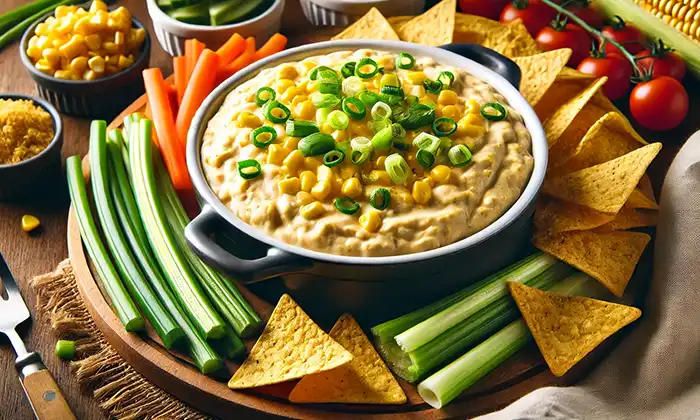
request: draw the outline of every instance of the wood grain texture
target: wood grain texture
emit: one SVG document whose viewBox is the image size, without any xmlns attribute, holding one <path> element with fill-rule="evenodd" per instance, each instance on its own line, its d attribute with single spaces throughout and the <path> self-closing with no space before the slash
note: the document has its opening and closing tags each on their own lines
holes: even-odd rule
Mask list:
<svg viewBox="0 0 700 420">
<path fill-rule="evenodd" d="M 69 205 L 67 190 L 63 179 L 58 179 L 32 200 L 20 203 L 0 203 L 0 250 L 5 256 L 19 283 L 23 295 L 34 317 L 36 317 L 36 299 L 29 287 L 29 278 L 53 270 L 60 261 L 67 257 L 66 234 L 67 213 Z M 66 363 L 51 356 L 55 342 L 49 326 L 40 320 L 24 325 L 20 330 L 29 348 L 45 355 L 44 362 L 62 389 L 77 418 L 86 420 L 101 419 L 106 417 L 86 390 L 81 390 Z M 14 373 L 14 354 L 4 336 L 0 341 L 0 398 L 2 405 L 0 420 L 30 420 L 34 418 L 21 386 Z M 700 119 L 691 118 L 677 129 L 666 133 L 650 133 L 640 129 L 641 134 L 649 141 L 662 141 L 666 145 L 649 170 L 658 195 L 665 171 L 681 144 L 700 127 Z M 35 86 L 20 61 L 16 42 L 0 52 L 0 92 L 38 95 Z M 301 13 L 298 0 L 288 0 L 283 23 L 284 31 L 296 45 L 325 39 L 320 32 L 314 32 Z M 89 121 L 64 116 L 64 158 L 74 154 L 85 155 L 88 145 Z M 171 60 L 155 41 L 151 57 L 151 65 L 162 68 L 166 75 L 171 72 Z M 143 0 L 122 0 L 117 3 L 127 6 L 153 33 Z M 21 215 L 29 213 L 39 217 L 43 227 L 37 234 L 27 235 L 20 228 Z M 685 84 L 691 95 L 691 115 L 700 115 L 700 83 L 687 79 Z M 0 14 L 27 2 L 27 0 L 1 0 Z M 626 107 L 624 103 L 619 105 L 624 111 Z"/>
<path fill-rule="evenodd" d="M 61 391 L 48 370 L 44 369 L 31 374 L 24 378 L 23 384 L 26 394 L 30 401 L 39 420 L 75 420 L 75 416 L 71 410 Z"/>
</svg>

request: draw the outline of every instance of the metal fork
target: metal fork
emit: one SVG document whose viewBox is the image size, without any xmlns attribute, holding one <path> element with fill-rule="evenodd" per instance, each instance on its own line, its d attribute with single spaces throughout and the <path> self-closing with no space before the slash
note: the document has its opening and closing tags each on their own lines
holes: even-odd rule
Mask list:
<svg viewBox="0 0 700 420">
<path fill-rule="evenodd" d="M 0 296 L 0 331 L 8 337 L 17 355 L 15 364 L 22 385 L 36 417 L 41 420 L 71 420 L 76 419 L 55 381 L 43 363 L 39 354 L 35 352 L 28 352 L 22 340 L 14 329 L 21 323 L 30 318 L 30 313 L 19 291 L 16 283 L 2 254 L 0 252 L 0 279 L 4 285 L 6 293 Z"/>
</svg>

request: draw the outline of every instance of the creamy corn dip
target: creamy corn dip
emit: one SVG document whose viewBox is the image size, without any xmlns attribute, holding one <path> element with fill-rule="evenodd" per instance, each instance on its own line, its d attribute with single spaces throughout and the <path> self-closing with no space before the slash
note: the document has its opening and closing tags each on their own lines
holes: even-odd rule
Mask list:
<svg viewBox="0 0 700 420">
<path fill-rule="evenodd" d="M 507 211 L 522 193 L 532 173 L 531 138 L 520 116 L 492 86 L 460 69 L 442 65 L 433 59 L 365 49 L 337 52 L 263 70 L 257 76 L 234 89 L 208 124 L 200 150 L 205 176 L 217 197 L 241 220 L 286 243 L 321 252 L 351 256 L 388 256 L 421 252 L 451 244 L 484 229 Z"/>
</svg>

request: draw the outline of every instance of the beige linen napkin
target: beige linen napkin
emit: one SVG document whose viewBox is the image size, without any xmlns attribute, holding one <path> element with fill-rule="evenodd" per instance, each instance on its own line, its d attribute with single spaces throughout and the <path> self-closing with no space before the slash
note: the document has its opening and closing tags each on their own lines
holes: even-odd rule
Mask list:
<svg viewBox="0 0 700 420">
<path fill-rule="evenodd" d="M 687 142 L 671 165 L 663 187 L 655 247 L 653 280 L 640 323 L 585 381 L 577 386 L 564 388 L 550 387 L 540 389 L 520 399 L 501 411 L 480 417 L 479 420 L 524 419 L 636 419 L 650 420 L 700 419 L 700 133 L 696 133 Z"/>
</svg>

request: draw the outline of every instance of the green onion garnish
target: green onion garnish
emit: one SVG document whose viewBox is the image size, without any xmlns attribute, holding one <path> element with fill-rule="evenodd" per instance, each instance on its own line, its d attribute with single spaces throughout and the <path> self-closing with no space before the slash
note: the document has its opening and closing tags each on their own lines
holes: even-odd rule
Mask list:
<svg viewBox="0 0 700 420">
<path fill-rule="evenodd" d="M 416 159 L 420 165 L 426 168 L 432 167 L 434 163 L 442 142 L 440 138 L 431 135 L 427 133 L 420 133 L 414 140 L 413 145 L 419 148 L 416 154 Z"/>
<path fill-rule="evenodd" d="M 374 150 L 381 151 L 386 151 L 391 149 L 393 142 L 393 131 L 390 125 L 384 128 L 375 134 L 371 140 L 372 144 Z"/>
<path fill-rule="evenodd" d="M 427 92 L 435 94 L 439 94 L 443 87 L 443 83 L 438 80 L 434 81 L 430 80 L 423 80 L 423 85 Z"/>
<path fill-rule="evenodd" d="M 344 111 L 336 110 L 330 113 L 328 117 L 328 124 L 335 130 L 344 130 L 348 127 L 349 123 L 349 119 L 348 115 L 343 112 Z"/>
<path fill-rule="evenodd" d="M 403 185 L 408 177 L 412 172 L 408 164 L 404 158 L 398 153 L 395 153 L 388 156 L 385 161 L 385 168 L 391 178 L 395 183 L 399 185 Z"/>
<path fill-rule="evenodd" d="M 273 127 L 269 126 L 262 126 L 253 130 L 250 135 L 250 140 L 255 147 L 263 149 L 270 145 L 277 137 L 277 132 Z"/>
<path fill-rule="evenodd" d="M 318 74 L 319 92 L 326 94 L 333 94 L 338 95 L 341 91 L 341 81 L 337 75 L 334 71 L 325 70 L 321 70 Z"/>
<path fill-rule="evenodd" d="M 371 156 L 371 151 L 366 151 L 354 150 L 351 152 L 350 159 L 351 163 L 355 164 L 356 165 L 361 165 L 367 161 Z"/>
<path fill-rule="evenodd" d="M 289 108 L 288 108 L 277 100 L 270 100 L 265 104 L 264 111 L 265 116 L 270 122 L 275 123 L 285 123 L 289 118 L 291 114 Z"/>
<path fill-rule="evenodd" d="M 371 78 L 376 75 L 379 71 L 379 67 L 377 63 L 373 59 L 369 58 L 363 58 L 357 63 L 355 71 L 355 75 L 363 79 Z M 369 67 L 369 70 L 365 69 L 365 67 Z"/>
<path fill-rule="evenodd" d="M 407 130 L 417 130 L 422 127 L 430 125 L 435 119 L 435 109 L 427 105 L 418 103 L 413 105 L 403 114 L 399 117 L 395 118 L 395 121 L 399 123 Z"/>
<path fill-rule="evenodd" d="M 332 111 L 332 108 L 320 108 L 316 111 L 315 120 L 316 118 L 316 123 L 320 126 L 327 122 L 328 116 Z"/>
<path fill-rule="evenodd" d="M 407 134 L 405 129 L 401 125 L 397 123 L 392 123 L 394 124 L 391 124 L 392 133 L 392 137 L 394 141 L 398 140 L 402 140 L 405 139 Z"/>
<path fill-rule="evenodd" d="M 355 76 L 351 76 L 342 81 L 342 93 L 347 97 L 355 97 L 361 94 L 366 90 L 365 83 L 360 78 Z"/>
<path fill-rule="evenodd" d="M 373 120 L 378 121 L 384 120 L 390 118 L 392 114 L 392 110 L 390 106 L 383 102 L 377 102 L 372 108 L 371 112 L 371 116 Z"/>
<path fill-rule="evenodd" d="M 343 151 L 335 149 L 337 150 L 332 150 L 328 152 L 324 155 L 323 162 L 325 166 L 329 167 L 333 167 L 338 165 L 344 161 L 345 157 L 345 153 Z"/>
<path fill-rule="evenodd" d="M 261 87 L 256 93 L 254 99 L 256 105 L 261 107 L 269 101 L 276 99 L 276 92 L 272 88 L 268 87 Z"/>
<path fill-rule="evenodd" d="M 315 107 L 320 108 L 332 108 L 336 106 L 340 103 L 340 99 L 337 95 L 331 94 L 325 94 L 320 92 L 316 92 L 311 95 L 312 102 Z"/>
<path fill-rule="evenodd" d="M 436 157 L 432 151 L 425 149 L 419 149 L 416 154 L 416 159 L 420 165 L 426 168 L 430 168 L 434 165 Z"/>
<path fill-rule="evenodd" d="M 360 99 L 349 97 L 342 100 L 341 107 L 343 111 L 351 117 L 356 120 L 362 120 L 366 115 L 366 108 L 364 104 Z"/>
<path fill-rule="evenodd" d="M 438 144 L 440 141 L 440 139 L 428 133 L 423 132 L 414 138 L 413 143 L 414 146 L 420 149 L 423 149 L 431 146 L 437 142 Z"/>
<path fill-rule="evenodd" d="M 372 193 L 370 197 L 370 205 L 376 209 L 381 210 L 388 208 L 391 202 L 391 196 L 389 190 L 385 188 L 376 188 Z"/>
<path fill-rule="evenodd" d="M 449 87 L 454 83 L 455 77 L 453 73 L 448 71 L 443 71 L 437 76 L 437 81 L 441 82 L 444 87 Z"/>
<path fill-rule="evenodd" d="M 437 136 L 444 137 L 449 136 L 454 133 L 457 129 L 457 123 L 452 119 L 448 117 L 440 117 L 433 122 L 432 127 L 433 131 Z"/>
<path fill-rule="evenodd" d="M 341 69 L 341 75 L 346 79 L 354 75 L 355 74 L 356 62 L 347 62 L 349 63 L 345 63 Z"/>
<path fill-rule="evenodd" d="M 441 141 L 440 145 L 440 149 L 444 150 L 448 150 L 452 145 L 452 141 L 450 138 L 446 137 L 440 137 L 440 141 Z"/>
<path fill-rule="evenodd" d="M 404 94 L 404 93 L 403 89 L 399 86 L 387 85 L 385 85 L 381 87 L 380 93 L 393 96 L 397 96 L 403 98 Z"/>
<path fill-rule="evenodd" d="M 353 150 L 357 150 L 361 152 L 365 151 L 372 152 L 373 146 L 371 140 L 366 137 L 357 137 L 352 139 L 350 143 Z"/>
<path fill-rule="evenodd" d="M 315 81 L 318 77 L 320 71 L 324 70 L 328 71 L 329 70 L 333 72 L 335 72 L 333 69 L 327 66 L 318 66 L 311 71 L 310 75 L 310 79 Z"/>
<path fill-rule="evenodd" d="M 295 120 L 289 119 L 286 124 L 286 135 L 293 137 L 305 137 L 309 135 L 320 131 L 318 126 L 314 122 L 310 121 L 299 120 Z"/>
<path fill-rule="evenodd" d="M 448 153 L 448 157 L 451 163 L 456 167 L 461 167 L 467 165 L 472 159 L 472 154 L 470 150 L 467 146 L 463 144 L 458 144 L 449 149 Z"/>
<path fill-rule="evenodd" d="M 407 53 L 402 53 L 396 58 L 395 63 L 396 67 L 406 70 L 411 69 L 415 64 L 415 58 L 411 55 Z"/>
<path fill-rule="evenodd" d="M 359 204 L 349 197 L 343 196 L 344 197 L 339 197 L 334 200 L 334 205 L 337 210 L 344 214 L 351 215 L 357 212 L 360 208 Z"/>
<path fill-rule="evenodd" d="M 418 103 L 419 101 L 419 100 L 418 96 L 412 95 L 405 97 L 405 102 L 410 106 Z"/>
<path fill-rule="evenodd" d="M 368 127 L 372 129 L 373 133 L 377 133 L 383 129 L 390 126 L 392 124 L 390 119 L 382 119 L 384 120 L 374 121 L 369 121 L 368 123 Z"/>
<path fill-rule="evenodd" d="M 257 160 L 253 159 L 246 159 L 248 160 L 238 161 L 238 170 L 239 174 L 242 178 L 247 180 L 255 178 L 262 173 L 261 165 Z"/>
<path fill-rule="evenodd" d="M 482 116 L 487 119 L 491 121 L 501 121 L 507 118 L 507 111 L 504 106 L 498 103 L 494 102 L 490 102 L 483 105 L 480 111 Z"/>
<path fill-rule="evenodd" d="M 375 105 L 379 100 L 379 95 L 371 91 L 363 91 L 358 96 L 361 101 L 365 104 L 367 108 L 369 108 Z"/>
<path fill-rule="evenodd" d="M 336 142 L 335 149 L 342 152 L 345 156 L 349 155 L 352 149 L 351 150 L 350 142 L 345 141 L 343 142 Z"/>
<path fill-rule="evenodd" d="M 324 155 L 335 148 L 335 139 L 330 135 L 318 132 L 305 137 L 298 143 L 298 150 L 305 156 L 315 156 Z"/>
</svg>

